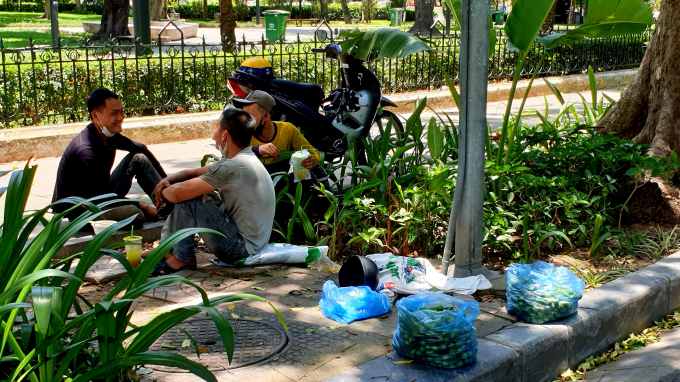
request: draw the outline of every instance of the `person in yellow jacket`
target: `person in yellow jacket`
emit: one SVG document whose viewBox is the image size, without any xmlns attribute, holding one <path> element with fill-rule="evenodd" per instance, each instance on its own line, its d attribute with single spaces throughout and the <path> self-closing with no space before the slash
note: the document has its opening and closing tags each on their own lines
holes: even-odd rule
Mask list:
<svg viewBox="0 0 680 382">
<path fill-rule="evenodd" d="M 304 137 L 300 131 L 292 123 L 271 120 L 271 111 L 275 105 L 275 101 L 272 96 L 263 91 L 255 90 L 250 93 L 244 98 L 233 98 L 234 105 L 250 113 L 256 119 L 256 130 L 250 142 L 251 148 L 270 173 L 283 171 L 287 172 L 289 168 L 289 163 L 288 159 L 279 158 L 279 153 L 300 150 L 301 146 L 311 154 L 301 164 L 309 170 L 318 166 L 320 159 L 320 154 Z"/>
</svg>

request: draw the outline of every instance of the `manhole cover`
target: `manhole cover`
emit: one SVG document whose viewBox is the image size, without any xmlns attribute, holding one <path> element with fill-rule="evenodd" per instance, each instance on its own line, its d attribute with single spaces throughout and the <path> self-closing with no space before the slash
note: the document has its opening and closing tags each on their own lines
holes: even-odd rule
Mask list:
<svg viewBox="0 0 680 382">
<path fill-rule="evenodd" d="M 193 361 L 200 363 L 211 371 L 217 371 L 242 367 L 264 361 L 282 350 L 287 345 L 287 336 L 283 331 L 265 322 L 245 320 L 241 319 L 231 323 L 234 330 L 234 339 L 235 343 L 232 363 L 229 364 L 227 356 L 214 322 L 209 319 L 183 322 L 169 330 L 164 334 L 150 347 L 149 351 L 164 351 L 177 353 Z M 209 351 L 202 354 L 199 360 L 193 345 L 182 347 L 182 343 L 189 337 L 177 328 L 185 329 L 196 341 L 199 345 L 204 347 Z M 185 372 L 179 369 L 158 365 L 148 366 L 158 371 L 175 372 Z"/>
</svg>

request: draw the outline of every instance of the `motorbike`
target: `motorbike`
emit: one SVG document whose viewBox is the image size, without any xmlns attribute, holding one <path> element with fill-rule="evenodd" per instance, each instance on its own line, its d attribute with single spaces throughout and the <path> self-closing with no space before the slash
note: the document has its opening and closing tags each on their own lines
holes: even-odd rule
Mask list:
<svg viewBox="0 0 680 382">
<path fill-rule="evenodd" d="M 235 97 L 244 98 L 250 91 L 259 90 L 267 92 L 277 101 L 271 120 L 290 122 L 299 128 L 313 146 L 325 154 L 325 162 L 331 162 L 338 158 L 342 158 L 348 151 L 351 137 L 357 144 L 357 148 L 362 151 L 364 138 L 373 138 L 382 134 L 389 120 L 392 119 L 392 130 L 395 134 L 404 133 L 403 124 L 393 112 L 383 108 L 398 106 L 382 95 L 380 81 L 372 71 L 366 67 L 365 62 L 342 50 L 340 45 L 333 43 L 331 30 L 331 43 L 322 48 L 313 48 L 312 52 L 325 54 L 325 58 L 340 61 L 341 85 L 326 96 L 319 85 L 312 83 L 300 83 L 278 78 L 263 78 L 243 70 L 232 70 L 232 76 L 227 78 L 227 84 Z M 326 40 L 324 34 L 319 33 L 320 24 L 316 31 L 317 39 Z M 358 161 L 365 162 L 364 155 L 358 155 Z"/>
</svg>

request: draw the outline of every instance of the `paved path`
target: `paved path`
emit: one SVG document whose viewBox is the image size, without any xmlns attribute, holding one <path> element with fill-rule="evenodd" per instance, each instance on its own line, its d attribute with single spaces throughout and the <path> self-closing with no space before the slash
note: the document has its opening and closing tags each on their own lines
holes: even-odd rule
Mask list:
<svg viewBox="0 0 680 382">
<path fill-rule="evenodd" d="M 165 167 L 167 173 L 173 173 L 185 169 L 199 166 L 201 158 L 207 154 L 218 154 L 213 145 L 212 139 L 208 137 L 204 139 L 190 141 L 150 145 L 149 148 Z M 34 162 L 38 167 L 31 195 L 27 204 L 27 209 L 39 209 L 50 203 L 53 192 L 60 157 L 40 158 Z M 501 126 L 506 102 L 492 102 L 487 105 L 487 118 L 494 131 Z M 524 110 L 536 108 L 542 112 L 545 108 L 544 97 L 529 97 Z M 557 114 L 561 106 L 554 96 L 548 96 L 550 115 L 554 118 Z M 579 102 L 575 105 L 578 111 L 583 109 L 578 94 L 565 92 L 564 97 L 567 103 Z M 136 199 L 149 200 L 135 181 L 129 196 Z M 18 162 L 0 163 L 0 171 L 20 168 L 25 164 Z M 445 118 L 442 112 L 448 113 L 456 125 L 459 117 L 457 109 L 436 110 Z M 603 92 L 615 99 L 619 99 L 620 89 L 611 89 L 598 92 L 600 97 Z M 421 115 L 424 123 L 436 114 L 428 110 Z M 524 123 L 532 125 L 538 122 L 538 118 L 525 118 Z M 0 187 L 6 186 L 10 176 L 0 177 Z M 521 100 L 516 100 L 513 104 L 513 112 L 517 112 Z M 118 152 L 114 166 L 121 160 L 125 153 Z M 590 92 L 581 92 L 585 97 L 590 98 Z M 0 209 L 0 221 L 4 213 L 4 209 Z M 404 118 L 408 118 L 411 114 L 400 114 Z M 0 200 L 0 205 L 4 204 L 4 195 Z"/>
<path fill-rule="evenodd" d="M 585 381 L 600 382 L 680 382 L 680 327 L 672 330 L 661 332 L 661 340 L 638 350 L 620 356 L 617 361 L 598 367 L 596 371 L 586 373 Z"/>
</svg>

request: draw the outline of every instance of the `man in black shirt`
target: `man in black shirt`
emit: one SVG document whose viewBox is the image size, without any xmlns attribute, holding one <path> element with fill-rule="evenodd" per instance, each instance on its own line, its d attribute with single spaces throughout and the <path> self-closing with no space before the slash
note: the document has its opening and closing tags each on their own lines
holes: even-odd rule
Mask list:
<svg viewBox="0 0 680 382">
<path fill-rule="evenodd" d="M 110 90 L 102 88 L 92 92 L 88 99 L 88 109 L 92 122 L 69 143 L 60 161 L 53 198 L 53 202 L 69 197 L 76 196 L 86 198 L 112 193 L 117 195 L 116 199 L 124 198 L 130 190 L 134 177 L 147 195 L 151 196 L 154 189 L 161 179 L 167 176 L 160 164 L 146 146 L 121 135 L 124 116 L 123 106 L 118 96 Z M 157 212 L 154 206 L 132 201 L 125 201 L 106 207 L 107 211 L 104 215 L 107 219 L 119 221 L 134 215 L 138 216 L 132 224 L 140 228 L 145 219 L 156 219 Z M 117 149 L 129 152 L 111 173 Z M 63 212 L 73 205 L 69 203 L 59 203 L 52 208 L 55 213 Z M 77 218 L 84 210 L 77 208 L 67 215 L 69 221 Z M 99 200 L 95 203 L 100 203 L 106 200 Z"/>
</svg>

